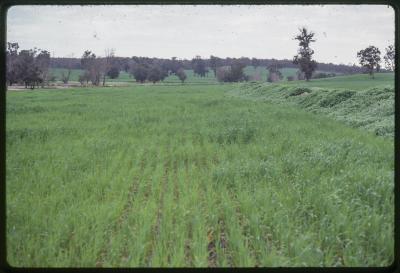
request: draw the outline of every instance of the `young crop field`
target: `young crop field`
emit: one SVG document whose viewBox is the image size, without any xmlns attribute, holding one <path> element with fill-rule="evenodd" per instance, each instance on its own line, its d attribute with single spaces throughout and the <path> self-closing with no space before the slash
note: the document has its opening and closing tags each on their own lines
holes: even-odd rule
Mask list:
<svg viewBox="0 0 400 273">
<path fill-rule="evenodd" d="M 235 84 L 178 86 L 134 85 L 127 87 L 86 88 L 8 92 L 6 106 L 6 206 L 7 261 L 15 267 L 236 267 L 315 266 L 389 266 L 394 259 L 394 138 L 381 136 L 362 126 L 353 126 L 325 111 L 311 111 L 293 99 L 286 101 L 286 96 L 268 96 L 271 85 L 264 83 L 259 86 Z M 336 110 L 342 115 L 355 115 L 348 105 Z M 297 91 L 282 84 L 283 94 Z M 309 105 L 318 105 L 323 98 L 317 97 Z"/>
</svg>

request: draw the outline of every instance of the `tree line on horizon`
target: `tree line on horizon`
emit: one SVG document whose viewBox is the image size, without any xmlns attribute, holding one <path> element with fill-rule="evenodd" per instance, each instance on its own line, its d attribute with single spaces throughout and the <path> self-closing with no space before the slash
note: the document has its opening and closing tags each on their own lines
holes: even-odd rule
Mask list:
<svg viewBox="0 0 400 273">
<path fill-rule="evenodd" d="M 382 69 L 380 65 L 381 59 L 379 49 L 374 46 L 370 46 L 357 52 L 360 66 L 353 65 L 319 63 L 313 60 L 314 51 L 309 46 L 316 41 L 314 37 L 315 33 L 304 28 L 299 28 L 299 34 L 293 38 L 298 41 L 299 47 L 297 54 L 290 60 L 262 59 L 245 57 L 237 58 L 220 58 L 212 55 L 207 59 L 202 59 L 200 55 L 190 60 L 173 57 L 169 59 L 134 56 L 130 58 L 126 57 L 116 57 L 114 48 L 105 50 L 104 57 L 100 57 L 90 50 L 86 50 L 80 58 L 51 58 L 48 51 L 37 48 L 19 51 L 19 43 L 7 43 L 7 71 L 6 76 L 8 85 L 20 83 L 32 89 L 36 86 L 43 86 L 56 79 L 50 72 L 49 68 L 62 68 L 66 70 L 61 73 L 61 81 L 66 84 L 70 81 L 72 69 L 80 69 L 84 71 L 78 78 L 82 86 L 90 83 L 95 86 L 105 85 L 107 77 L 113 79 L 118 78 L 120 71 L 125 71 L 134 77 L 137 82 L 143 83 L 147 81 L 155 83 L 163 80 L 170 75 L 176 75 L 183 84 L 187 77 L 185 70 L 192 70 L 195 77 L 207 77 L 209 73 L 213 73 L 215 78 L 220 82 L 237 82 L 251 80 L 244 72 L 245 66 L 264 67 L 269 71 L 267 81 L 274 82 L 282 80 L 283 76 L 280 69 L 285 67 L 290 68 L 298 68 L 296 76 L 289 76 L 286 80 L 304 80 L 308 81 L 312 78 L 322 78 L 336 75 L 333 73 L 315 73 L 317 67 L 323 71 L 333 71 L 345 74 L 368 73 L 373 77 L 374 71 L 394 71 L 394 45 L 388 45 L 384 59 L 386 69 Z M 259 80 L 259 75 L 255 75 L 252 80 Z"/>
</svg>

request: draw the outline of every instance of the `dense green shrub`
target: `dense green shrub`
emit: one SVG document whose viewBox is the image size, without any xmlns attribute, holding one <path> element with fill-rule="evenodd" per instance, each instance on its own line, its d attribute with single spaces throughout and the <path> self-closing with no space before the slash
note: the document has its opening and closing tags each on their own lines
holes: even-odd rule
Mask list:
<svg viewBox="0 0 400 273">
<path fill-rule="evenodd" d="M 328 96 L 322 100 L 320 102 L 320 106 L 323 107 L 331 107 L 340 103 L 350 98 L 357 93 L 355 92 L 357 91 L 345 90 L 347 91 L 332 92 L 328 94 Z"/>
<path fill-rule="evenodd" d="M 290 92 L 288 96 L 296 96 L 300 95 L 304 93 L 311 93 L 311 90 L 308 88 L 295 88 L 294 90 Z"/>
</svg>

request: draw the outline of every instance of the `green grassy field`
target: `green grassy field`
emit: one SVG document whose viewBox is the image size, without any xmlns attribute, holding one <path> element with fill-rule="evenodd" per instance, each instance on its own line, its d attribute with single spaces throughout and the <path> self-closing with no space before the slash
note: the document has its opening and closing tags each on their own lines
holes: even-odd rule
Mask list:
<svg viewBox="0 0 400 273">
<path fill-rule="evenodd" d="M 6 143 L 7 260 L 12 266 L 43 267 L 140 267 L 303 266 L 388 266 L 393 260 L 394 200 L 394 139 L 376 136 L 367 130 L 353 128 L 322 113 L 316 115 L 289 103 L 255 99 L 249 100 L 235 90 L 243 88 L 250 92 L 250 86 L 224 84 L 211 86 L 138 86 L 115 88 L 84 88 L 61 90 L 7 92 Z"/>
<path fill-rule="evenodd" d="M 57 68 L 51 68 L 50 70 L 50 74 L 54 76 L 55 76 L 57 81 L 61 81 L 61 76 L 63 72 L 64 72 L 66 75 L 68 70 L 67 69 Z M 79 75 L 83 74 L 83 70 L 79 69 L 71 69 L 70 81 L 74 81 L 77 82 L 79 77 Z"/>
<path fill-rule="evenodd" d="M 394 83 L 394 73 L 375 73 L 374 78 L 372 78 L 367 74 L 359 74 L 342 76 L 338 76 L 330 78 L 320 79 L 314 79 L 308 82 L 304 81 L 297 81 L 287 82 L 286 84 L 293 86 L 304 87 L 316 87 L 334 89 L 366 90 L 374 87 L 381 88 L 392 87 L 393 89 Z"/>
</svg>

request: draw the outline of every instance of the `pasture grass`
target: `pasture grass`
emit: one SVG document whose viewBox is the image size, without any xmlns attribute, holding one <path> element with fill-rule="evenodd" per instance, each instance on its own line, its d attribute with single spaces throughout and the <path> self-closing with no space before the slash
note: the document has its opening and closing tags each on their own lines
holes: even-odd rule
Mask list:
<svg viewBox="0 0 400 273">
<path fill-rule="evenodd" d="M 380 88 L 385 88 L 389 87 L 393 88 L 394 84 L 394 73 L 375 73 L 374 78 L 371 77 L 367 74 L 341 75 L 335 77 L 322 79 L 313 79 L 308 82 L 304 80 L 302 81 L 297 81 L 287 82 L 288 85 L 299 87 L 317 87 L 330 89 L 365 90 L 375 87 Z"/>
<path fill-rule="evenodd" d="M 289 105 L 233 97 L 229 91 L 236 89 L 238 85 L 194 86 L 149 86 L 118 88 L 93 88 L 8 92 L 6 107 L 6 206 L 7 262 L 16 267 L 142 267 L 301 266 L 387 266 L 393 261 L 394 197 L 394 163 L 393 140 L 379 137 L 321 115 L 316 115 Z"/>
</svg>

